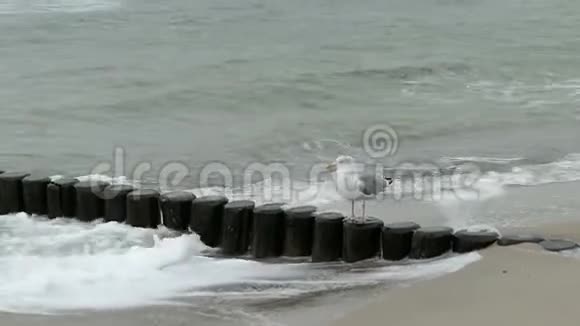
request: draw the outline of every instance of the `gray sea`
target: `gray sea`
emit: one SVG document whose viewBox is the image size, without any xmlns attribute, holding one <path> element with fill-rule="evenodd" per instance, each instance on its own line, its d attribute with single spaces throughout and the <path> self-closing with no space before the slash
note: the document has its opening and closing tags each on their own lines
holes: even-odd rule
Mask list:
<svg viewBox="0 0 580 326">
<path fill-rule="evenodd" d="M 446 181 L 440 186 L 417 179 L 368 204 L 370 213 L 387 221 L 414 219 L 423 224 L 464 226 L 484 224 L 491 227 L 522 226 L 579 218 L 577 198 L 580 169 L 580 2 L 569 0 L 434 0 L 418 1 L 270 0 L 0 0 L 0 170 L 30 171 L 52 175 L 107 177 L 153 187 L 225 192 L 234 197 L 317 205 L 322 209 L 349 212 L 350 204 L 334 192 L 326 180 L 311 180 L 311 168 L 331 162 L 341 155 L 349 155 L 361 162 L 396 175 L 426 168 L 443 176 L 469 166 L 470 189 L 457 189 Z M 386 286 L 447 273 L 478 258 L 471 256 L 411 265 L 317 266 L 296 262 L 277 264 L 207 258 L 207 249 L 193 236 L 178 236 L 166 230 L 140 230 L 109 223 L 84 224 L 60 219 L 51 221 L 19 214 L 0 217 L 0 310 L 15 313 L 56 313 L 172 305 L 178 296 L 195 305 L 196 318 L 216 318 L 222 322 L 274 323 L 263 302 L 285 302 L 329 292 L 349 293 L 370 287 Z M 256 164 L 282 164 L 290 172 L 281 178 L 293 187 L 291 197 L 262 196 L 280 192 L 280 184 L 267 176 L 240 183 L 249 166 Z M 388 131 L 388 141 L 374 145 L 395 145 L 383 156 L 367 149 L 368 131 Z M 225 178 L 202 184 L 208 165 L 229 170 L 236 181 L 229 184 Z M 46 321 L 45 317 L 24 319 L 10 315 L 14 326 Z M 136 322 L 122 313 L 117 321 Z M 263 308 L 247 310 L 248 301 Z M 79 320 L 63 318 L 73 324 Z"/>
</svg>

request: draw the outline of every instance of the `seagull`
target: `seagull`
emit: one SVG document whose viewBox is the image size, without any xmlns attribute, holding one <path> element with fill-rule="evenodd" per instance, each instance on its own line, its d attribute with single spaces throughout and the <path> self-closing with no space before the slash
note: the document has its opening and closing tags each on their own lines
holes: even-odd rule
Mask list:
<svg viewBox="0 0 580 326">
<path fill-rule="evenodd" d="M 328 171 L 335 174 L 335 179 L 338 192 L 343 198 L 351 200 L 351 218 L 355 219 L 355 210 L 354 208 L 356 200 L 362 200 L 362 216 L 360 222 L 366 221 L 366 200 L 372 198 L 378 194 L 384 192 L 385 188 L 393 183 L 393 179 L 387 177 L 368 174 L 364 174 L 364 165 L 356 163 L 354 157 L 348 156 L 340 156 L 326 167 Z"/>
</svg>

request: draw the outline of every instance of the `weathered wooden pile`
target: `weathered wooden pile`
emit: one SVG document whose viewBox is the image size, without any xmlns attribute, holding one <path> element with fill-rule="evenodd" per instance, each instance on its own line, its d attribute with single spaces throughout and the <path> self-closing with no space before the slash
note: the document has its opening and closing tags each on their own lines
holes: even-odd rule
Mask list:
<svg viewBox="0 0 580 326">
<path fill-rule="evenodd" d="M 495 243 L 499 237 L 497 233 L 489 231 L 455 231 L 447 227 L 422 227 L 412 222 L 404 222 L 385 225 L 380 219 L 368 218 L 363 222 L 345 218 L 342 214 L 334 212 L 318 212 L 315 206 L 304 206 L 285 209 L 283 204 L 273 203 L 256 207 L 254 202 L 245 200 L 231 201 L 222 196 L 206 196 L 197 198 L 192 193 L 179 191 L 161 194 L 153 189 L 136 189 L 128 185 L 110 184 L 100 181 L 80 181 L 74 178 L 62 178 L 54 181 L 45 176 L 34 176 L 26 173 L 0 172 L 0 215 L 21 212 L 54 218 L 58 217 L 73 218 L 87 222 L 102 218 L 106 221 L 114 221 L 144 228 L 156 228 L 160 223 L 171 229 L 185 232 L 190 231 L 197 233 L 203 243 L 211 247 L 220 248 L 223 255 L 238 256 L 249 254 L 257 259 L 285 256 L 294 257 L 310 257 L 313 262 L 337 261 L 354 262 L 380 256 L 386 260 L 397 261 L 408 257 L 414 259 L 428 259 L 450 252 L 464 253 L 485 248 Z M 545 241 L 539 236 L 504 236 L 499 242 L 500 246 L 528 242 L 541 243 L 546 249 L 557 251 L 576 247 L 576 243 L 563 241 Z"/>
</svg>

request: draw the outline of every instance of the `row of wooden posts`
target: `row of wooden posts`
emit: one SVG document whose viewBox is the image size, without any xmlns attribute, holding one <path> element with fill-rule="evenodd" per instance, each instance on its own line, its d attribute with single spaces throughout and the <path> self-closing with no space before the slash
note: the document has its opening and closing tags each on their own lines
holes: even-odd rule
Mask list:
<svg viewBox="0 0 580 326">
<path fill-rule="evenodd" d="M 380 256 L 387 260 L 397 261 L 408 257 L 416 259 L 432 258 L 451 251 L 464 252 L 481 249 L 494 243 L 499 236 L 492 232 L 454 232 L 451 228 L 443 227 L 422 228 L 413 222 L 404 222 L 384 225 L 380 219 L 368 218 L 363 222 L 345 218 L 342 214 L 334 212 L 318 212 L 315 206 L 304 206 L 284 209 L 282 204 L 267 204 L 256 207 L 254 202 L 246 200 L 230 201 L 224 196 L 206 196 L 197 198 L 192 193 L 179 191 L 160 194 L 157 190 L 135 188 L 129 185 L 113 184 L 95 180 L 82 182 L 74 178 L 64 178 L 53 180 L 45 176 L 34 176 L 26 173 L 0 172 L 0 215 L 21 212 L 54 218 L 59 217 L 73 218 L 87 222 L 102 218 L 106 221 L 114 221 L 144 228 L 155 228 L 162 224 L 171 229 L 186 232 L 190 230 L 198 234 L 202 242 L 211 247 L 219 247 L 224 255 L 239 256 L 248 254 L 257 259 L 285 256 L 295 257 L 310 256 L 313 262 L 337 261 L 354 262 Z"/>
</svg>

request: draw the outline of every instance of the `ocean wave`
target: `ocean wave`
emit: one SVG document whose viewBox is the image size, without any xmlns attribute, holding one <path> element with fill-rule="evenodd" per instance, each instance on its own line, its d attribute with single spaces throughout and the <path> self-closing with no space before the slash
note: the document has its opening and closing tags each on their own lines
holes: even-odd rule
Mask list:
<svg viewBox="0 0 580 326">
<path fill-rule="evenodd" d="M 506 187 L 521 186 L 534 186 L 559 182 L 571 182 L 580 180 L 580 154 L 568 154 L 560 159 L 548 162 L 519 157 L 466 156 L 444 157 L 433 163 L 410 163 L 384 168 L 383 174 L 394 178 L 394 184 L 377 197 L 382 199 L 414 198 L 427 201 L 444 201 L 450 198 L 465 200 L 483 200 L 502 195 Z M 317 205 L 331 208 L 333 203 L 344 201 L 343 197 L 338 192 L 334 181 L 328 174 L 325 178 L 314 180 L 303 180 L 274 178 L 270 177 L 253 183 L 235 187 L 218 186 L 186 189 L 197 196 L 212 195 L 223 195 L 233 200 L 249 199 L 255 201 L 257 205 L 270 202 L 283 202 L 290 206 L 307 205 Z M 81 180 L 93 179 L 118 183 L 127 183 L 139 187 L 139 183 L 122 177 L 111 178 L 107 176 L 93 175 L 80 177 Z M 161 189 L 166 192 L 172 189 Z"/>
<path fill-rule="evenodd" d="M 388 167 L 383 170 L 384 175 L 394 177 L 394 183 L 377 199 L 393 199 L 414 198 L 418 200 L 439 202 L 472 201 L 478 201 L 490 199 L 504 194 L 508 187 L 538 186 L 546 184 L 580 181 L 580 154 L 573 153 L 553 161 L 546 162 L 520 157 L 500 157 L 478 156 L 448 157 L 442 158 L 439 162 L 422 164 L 417 163 L 401 164 L 395 167 Z M 304 183 L 297 187 L 299 196 L 293 196 L 294 204 L 329 205 L 330 203 L 344 200 L 337 192 L 333 181 L 314 182 L 308 186 Z M 263 184 L 260 191 L 267 193 L 271 189 L 268 184 Z M 257 192 L 248 192 L 244 195 L 255 194 Z"/>
<path fill-rule="evenodd" d="M 35 0 L 31 1 L 9 0 L 0 0 L 0 15 L 28 14 L 49 13 L 76 13 L 96 11 L 110 10 L 120 6 L 119 2 L 115 0 Z"/>
<path fill-rule="evenodd" d="M 532 186 L 552 183 L 577 181 L 580 180 L 580 154 L 569 154 L 561 159 L 553 162 L 538 164 L 520 165 L 511 167 L 510 172 L 499 173 L 495 171 L 489 171 L 482 177 L 488 180 L 491 180 L 499 184 L 509 186 Z"/>
<path fill-rule="evenodd" d="M 497 157 L 475 156 L 467 156 L 463 157 L 443 157 L 438 161 L 448 166 L 448 170 L 452 171 L 457 167 L 472 164 L 476 166 L 478 170 L 485 173 L 488 172 L 512 172 L 513 167 L 523 165 L 533 165 L 545 162 L 540 162 L 526 158 L 518 157 L 508 158 L 510 157 Z"/>
<path fill-rule="evenodd" d="M 451 170 L 456 166 L 460 166 L 464 164 L 472 164 L 477 167 L 482 174 L 480 179 L 493 182 L 507 186 L 530 186 L 560 182 L 570 182 L 580 180 L 580 154 L 576 153 L 571 153 L 557 160 L 548 162 L 539 162 L 519 157 L 514 158 L 486 157 L 462 157 L 444 158 L 444 161 L 452 162 Z"/>
<path fill-rule="evenodd" d="M 403 66 L 387 68 L 373 69 L 356 69 L 335 73 L 334 75 L 338 77 L 371 78 L 381 78 L 393 80 L 401 80 L 410 81 L 434 75 L 461 75 L 471 71 L 471 67 L 465 64 L 459 63 L 440 63 L 427 66 Z"/>
<path fill-rule="evenodd" d="M 164 228 L 154 230 L 135 228 L 116 223 L 83 223 L 68 219 L 51 220 L 20 214 L 0 216 L 0 311 L 40 314 L 48 314 L 72 312 L 80 309 L 101 310 L 119 309 L 151 305 L 184 304 L 200 306 L 216 297 L 215 304 L 240 301 L 267 302 L 271 300 L 290 300 L 306 296 L 363 286 L 379 285 L 389 281 L 395 283 L 435 277 L 456 271 L 480 258 L 476 253 L 422 262 L 394 265 L 376 261 L 367 261 L 356 264 L 263 263 L 244 259 L 223 259 L 211 256 L 212 251 L 201 243 L 196 235 L 174 233 Z"/>
<path fill-rule="evenodd" d="M 466 161 L 479 162 L 499 164 L 511 164 L 514 162 L 521 162 L 527 159 L 519 157 L 514 158 L 496 157 L 473 156 L 468 156 L 466 157 L 444 157 L 443 160 L 447 159 L 454 162 L 461 161 L 459 162 Z"/>
<path fill-rule="evenodd" d="M 450 187 L 443 189 L 442 193 L 436 200 L 447 204 L 463 200 L 484 200 L 503 195 L 508 187 L 538 186 L 547 184 L 580 181 L 580 154 L 569 154 L 558 160 L 542 163 L 535 162 L 531 160 L 520 158 L 467 157 L 458 158 L 449 160 L 457 162 L 457 165 L 451 167 L 450 171 L 465 165 L 470 167 L 471 174 L 464 176 L 458 173 L 451 173 L 447 179 Z M 426 185 L 422 179 L 417 185 L 415 191 Z"/>
<path fill-rule="evenodd" d="M 512 104 L 517 104 L 528 110 L 532 114 L 544 113 L 547 114 L 555 114 L 562 110 L 551 110 L 556 106 L 562 106 L 562 104 L 577 104 L 580 99 L 580 81 L 576 79 L 559 80 L 543 79 L 542 83 L 514 80 L 507 81 L 487 80 L 479 80 L 468 83 L 465 88 L 469 91 L 480 94 L 483 98 L 494 101 Z M 544 107 L 545 112 L 540 111 Z"/>
</svg>

